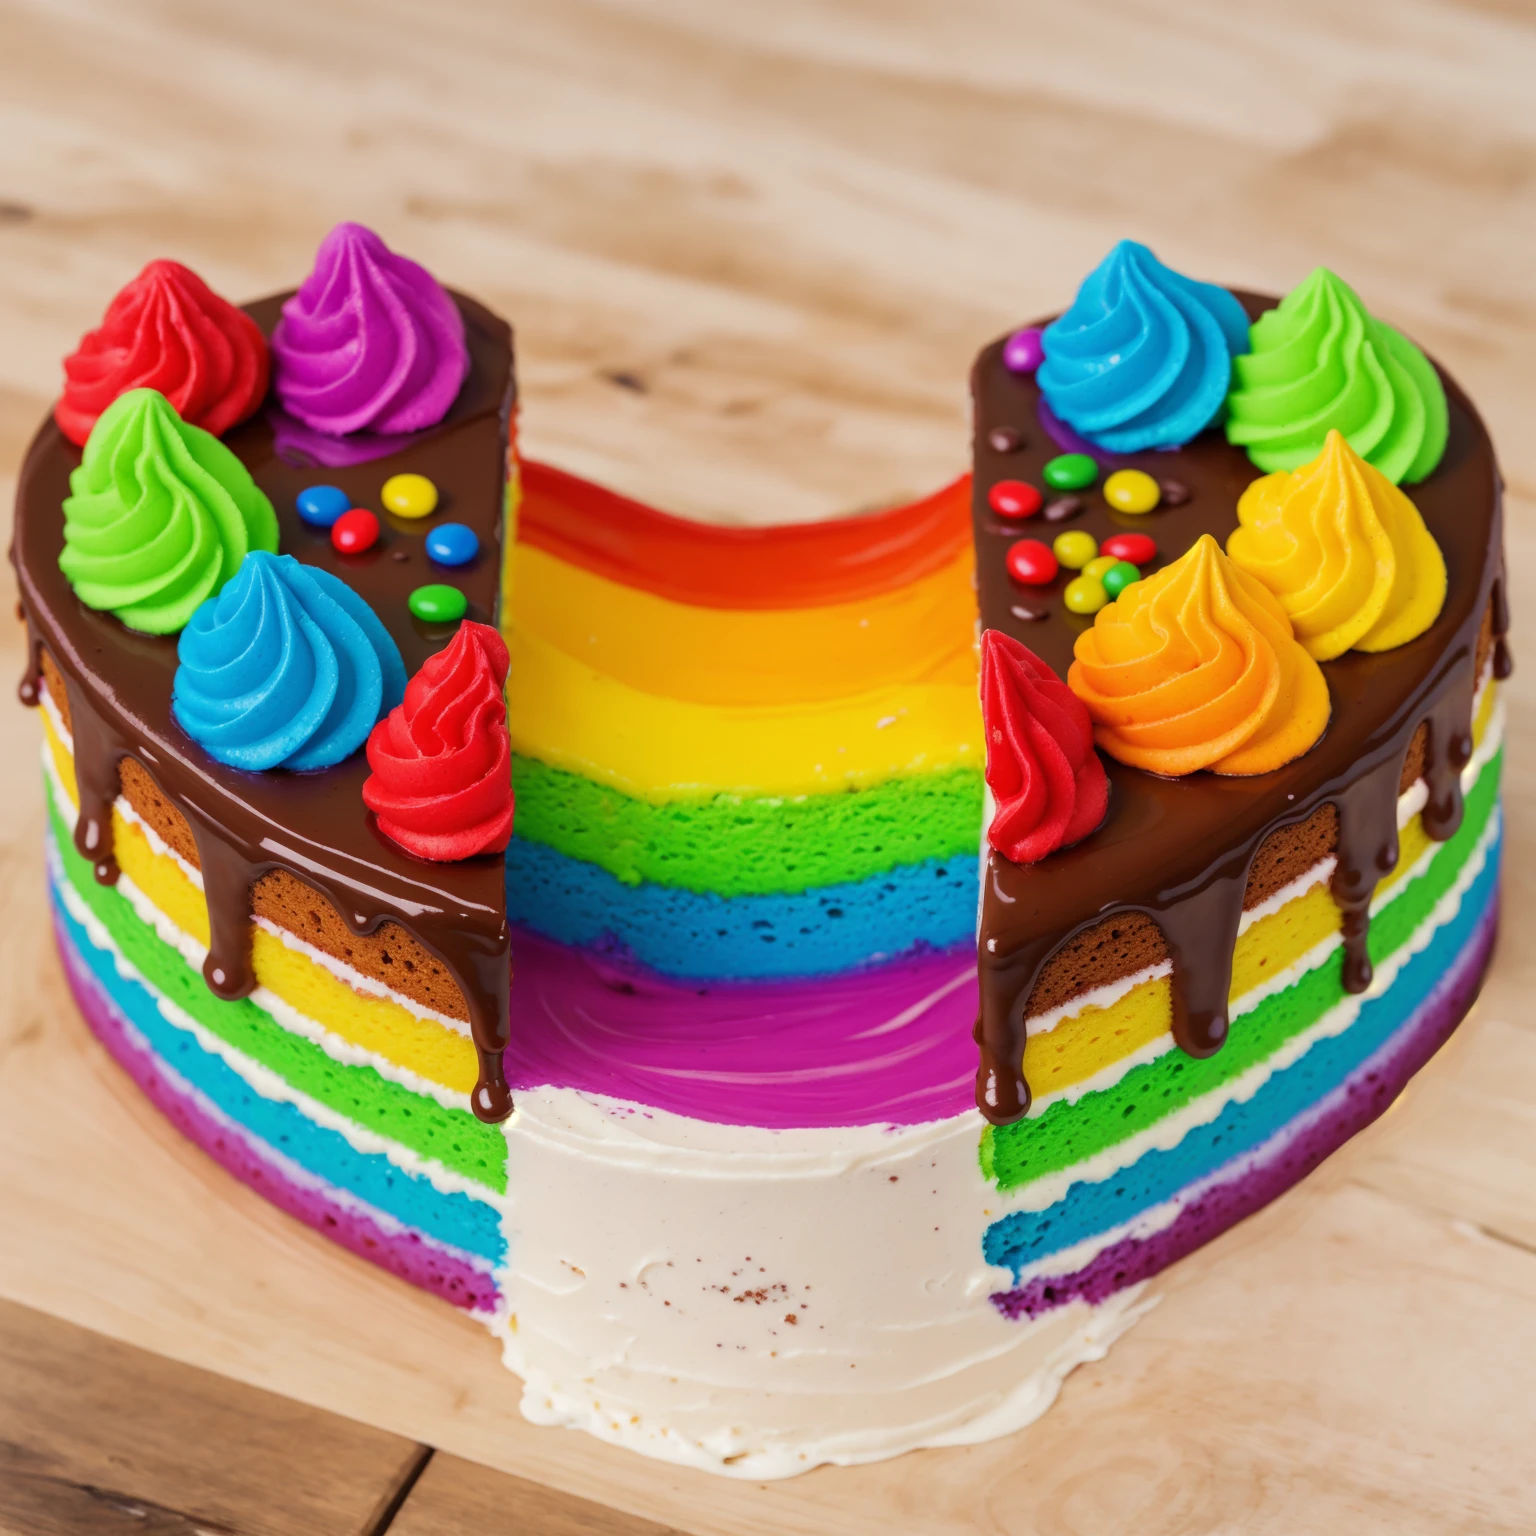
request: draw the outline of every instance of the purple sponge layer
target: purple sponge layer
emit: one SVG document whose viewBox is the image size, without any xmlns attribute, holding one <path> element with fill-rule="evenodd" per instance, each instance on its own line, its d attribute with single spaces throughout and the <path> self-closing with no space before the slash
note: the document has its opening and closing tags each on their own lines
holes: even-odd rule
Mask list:
<svg viewBox="0 0 1536 1536">
<path fill-rule="evenodd" d="M 995 1294 L 991 1300 L 1009 1319 L 1034 1318 L 1077 1299 L 1097 1305 L 1117 1291 L 1151 1277 L 1278 1197 L 1382 1113 L 1456 1028 L 1475 998 L 1492 951 L 1498 923 L 1498 900 L 1495 894 L 1451 968 L 1387 1042 L 1355 1072 L 1265 1146 L 1239 1160 L 1228 1173 L 1185 1207 L 1170 1226 L 1146 1239 L 1126 1239 L 1102 1251 L 1084 1268 L 1071 1274 L 1038 1276 L 1016 1289 Z"/>
<path fill-rule="evenodd" d="M 173 1083 L 75 952 L 71 939 L 55 924 L 55 936 L 71 991 L 89 1027 L 146 1097 L 196 1145 L 234 1176 L 278 1207 L 355 1254 L 457 1306 L 479 1314 L 493 1311 L 499 1298 L 492 1277 L 452 1255 L 430 1245 L 414 1232 L 387 1229 L 364 1213 L 327 1197 L 323 1191 L 293 1181 L 263 1144 L 209 1112 L 197 1099 Z"/>
</svg>

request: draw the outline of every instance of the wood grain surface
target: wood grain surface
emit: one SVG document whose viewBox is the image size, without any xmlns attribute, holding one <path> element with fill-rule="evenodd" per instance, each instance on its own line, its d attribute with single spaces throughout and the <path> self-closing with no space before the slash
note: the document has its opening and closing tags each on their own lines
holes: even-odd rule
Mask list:
<svg viewBox="0 0 1536 1536">
<path fill-rule="evenodd" d="M 330 223 L 354 217 L 512 317 L 519 331 L 525 451 L 696 516 L 744 521 L 826 516 L 931 488 L 966 464 L 966 370 L 978 345 L 1019 319 L 1059 306 L 1115 237 L 1132 234 L 1195 275 L 1280 291 L 1325 261 L 1446 363 L 1483 407 L 1507 471 L 1516 674 L 1510 689 L 1504 942 L 1478 1012 L 1394 1111 L 1292 1194 L 1168 1273 L 1159 1306 L 1098 1365 L 1078 1371 L 1040 1424 L 1006 1441 L 760 1487 L 679 1471 L 520 1420 L 516 1386 L 478 1326 L 343 1253 L 267 1206 L 185 1145 L 104 1057 L 73 1013 L 45 937 L 36 723 L 12 709 L 0 764 L 0 1295 L 164 1355 L 439 1448 L 397 1529 L 520 1529 L 458 1456 L 685 1532 L 828 1536 L 874 1533 L 1527 1533 L 1536 1527 L 1536 965 L 1535 657 L 1522 663 L 1526 594 L 1536 589 L 1536 296 L 1536 19 L 1520 0 L 1356 0 L 1027 3 L 1023 0 L 777 0 L 771 7 L 712 1 L 266 0 L 255 6 L 164 0 L 0 2 L 0 471 L 10 475 L 57 385 L 59 359 L 145 259 L 175 255 L 236 298 L 294 283 Z M 20 635 L 0 658 L 20 672 Z"/>
</svg>

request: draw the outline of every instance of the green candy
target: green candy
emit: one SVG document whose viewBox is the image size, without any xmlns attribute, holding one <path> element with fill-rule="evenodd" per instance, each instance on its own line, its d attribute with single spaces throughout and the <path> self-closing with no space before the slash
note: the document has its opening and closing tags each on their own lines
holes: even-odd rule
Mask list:
<svg viewBox="0 0 1536 1536">
<path fill-rule="evenodd" d="M 408 598 L 408 606 L 413 616 L 424 623 L 453 623 L 463 618 L 467 610 L 467 600 L 461 590 L 449 584 L 429 584 L 412 590 Z"/>
<path fill-rule="evenodd" d="M 252 550 L 278 552 L 278 525 L 272 505 L 237 457 L 209 432 L 184 422 L 161 392 L 144 387 L 121 394 L 96 421 L 63 505 L 65 547 L 58 562 L 78 597 L 89 608 L 113 612 L 129 629 L 167 635 L 183 628 L 200 605 L 220 592 Z"/>
<path fill-rule="evenodd" d="M 1098 465 L 1090 455 L 1081 453 L 1068 453 L 1050 459 L 1043 467 L 1042 476 L 1049 485 L 1055 489 L 1066 491 L 1082 490 L 1093 485 L 1098 477 Z"/>
<path fill-rule="evenodd" d="M 1099 578 L 1102 585 L 1111 600 L 1117 599 L 1126 587 L 1141 579 L 1141 573 L 1133 563 L 1121 560 L 1111 567 Z"/>
<path fill-rule="evenodd" d="M 1320 455 L 1329 429 L 1339 429 L 1355 451 L 1395 483 L 1420 481 L 1441 461 L 1448 436 L 1448 409 L 1443 383 L 1425 355 L 1396 329 L 1370 315 L 1355 292 L 1327 268 L 1319 268 L 1251 327 L 1251 351 L 1234 359 L 1234 382 L 1227 401 L 1226 435 L 1263 471 L 1295 470 Z"/>
</svg>

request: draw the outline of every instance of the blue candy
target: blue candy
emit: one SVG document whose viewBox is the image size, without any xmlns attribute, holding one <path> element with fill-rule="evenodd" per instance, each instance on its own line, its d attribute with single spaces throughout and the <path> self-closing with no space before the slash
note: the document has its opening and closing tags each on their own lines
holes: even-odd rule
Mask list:
<svg viewBox="0 0 1536 1536">
<path fill-rule="evenodd" d="M 438 564 L 451 567 L 467 565 L 479 552 L 479 540 L 474 531 L 466 525 L 459 523 L 443 523 L 432 528 L 426 535 L 425 546 L 428 556 Z"/>
<path fill-rule="evenodd" d="M 329 529 L 350 507 L 351 501 L 347 494 L 338 487 L 324 484 L 306 487 L 296 497 L 296 506 L 299 516 L 306 524 L 319 528 Z"/>
</svg>

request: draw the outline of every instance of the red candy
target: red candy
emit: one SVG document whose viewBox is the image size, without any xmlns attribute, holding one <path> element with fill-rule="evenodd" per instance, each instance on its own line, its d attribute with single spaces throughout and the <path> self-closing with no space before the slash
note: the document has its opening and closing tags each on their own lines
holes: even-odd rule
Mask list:
<svg viewBox="0 0 1536 1536">
<path fill-rule="evenodd" d="M 508 650 L 494 627 L 465 621 L 446 648 L 429 657 L 406 687 L 403 702 L 374 727 L 366 747 L 371 774 L 362 787 L 363 802 L 375 813 L 379 830 L 413 854 L 428 860 L 448 862 L 506 849 L 514 826 L 514 798 L 504 688 L 509 666 Z"/>
<path fill-rule="evenodd" d="M 1042 496 L 1039 490 L 1030 484 L 1017 480 L 1007 479 L 995 483 L 987 494 L 990 508 L 1001 517 L 1012 519 L 1021 519 L 1034 515 L 1042 506 Z"/>
<path fill-rule="evenodd" d="M 1099 547 L 1101 555 L 1107 555 L 1140 566 L 1145 565 L 1157 556 L 1156 542 L 1149 536 L 1141 533 L 1123 532 L 1114 535 L 1104 540 Z"/>
<path fill-rule="evenodd" d="M 161 392 L 184 420 L 219 436 L 257 409 L 267 390 L 269 366 L 267 344 L 254 320 L 214 293 L 195 273 L 175 261 L 152 261 L 113 298 L 98 329 L 88 333 L 64 364 L 66 383 L 54 417 L 62 433 L 78 446 L 84 444 L 96 419 L 118 396 L 136 387 L 151 387 Z"/>
<path fill-rule="evenodd" d="M 1040 540 L 1026 539 L 1015 542 L 1007 551 L 1006 566 L 1008 573 L 1017 583 L 1036 586 L 1049 584 L 1058 574 L 1059 562 L 1050 547 Z"/>
<path fill-rule="evenodd" d="M 365 509 L 354 508 L 341 515 L 331 527 L 330 534 L 332 545 L 339 552 L 345 554 L 360 554 L 372 548 L 378 539 L 380 531 L 379 520 L 375 514 Z"/>
<path fill-rule="evenodd" d="M 981 643 L 981 695 L 986 747 L 985 777 L 997 810 L 986 834 L 992 847 L 1013 863 L 1031 863 L 1088 835 L 1102 823 L 1107 809 L 1108 791 L 1106 772 L 1093 747 L 1092 723 L 1087 709 L 1051 669 L 1023 645 L 998 631 L 986 630 Z"/>
</svg>

